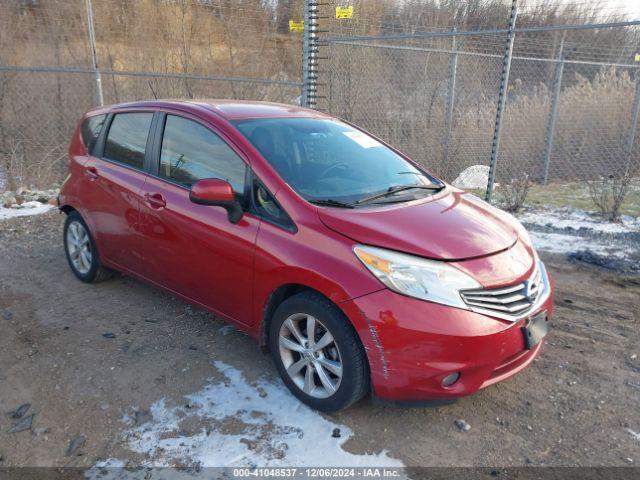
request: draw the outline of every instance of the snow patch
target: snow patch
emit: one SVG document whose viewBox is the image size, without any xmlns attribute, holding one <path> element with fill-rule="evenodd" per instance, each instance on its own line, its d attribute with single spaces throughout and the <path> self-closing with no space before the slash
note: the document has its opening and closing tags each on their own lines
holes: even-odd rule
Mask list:
<svg viewBox="0 0 640 480">
<path fill-rule="evenodd" d="M 584 211 L 572 209 L 556 209 L 546 208 L 537 210 L 529 210 L 518 216 L 519 220 L 524 223 L 542 226 L 551 226 L 555 228 L 576 230 L 586 229 L 601 233 L 624 233 L 640 230 L 640 217 L 623 216 L 620 223 L 607 222 L 596 216 Z"/>
<path fill-rule="evenodd" d="M 30 201 L 19 205 L 14 205 L 10 208 L 0 207 L 0 220 L 25 216 L 42 214 L 55 207 L 50 204 L 43 204 L 37 201 Z"/>
<path fill-rule="evenodd" d="M 469 167 L 462 171 L 452 183 L 453 186 L 463 189 L 482 189 L 486 188 L 488 183 L 489 167 L 484 165 L 475 165 Z"/>
<path fill-rule="evenodd" d="M 622 259 L 627 259 L 629 256 L 629 252 L 610 242 L 589 238 L 578 237 L 568 234 L 552 233 L 533 231 L 529 231 L 530 236 L 535 249 L 552 253 L 563 254 L 573 253 L 584 250 L 588 250 L 596 254 L 611 257 Z"/>
<path fill-rule="evenodd" d="M 218 329 L 218 331 L 224 336 L 226 336 L 232 333 L 234 333 L 238 330 L 232 325 L 225 325 Z"/>
<path fill-rule="evenodd" d="M 184 465 L 197 467 L 274 466 L 350 466 L 403 467 L 402 462 L 388 456 L 387 452 L 358 455 L 343 450 L 342 445 L 354 434 L 349 428 L 329 420 L 304 405 L 288 392 L 283 384 L 263 378 L 249 384 L 240 370 L 220 361 L 214 361 L 214 367 L 225 377 L 222 382 L 208 384 L 202 390 L 186 397 L 188 406 L 169 406 L 163 398 L 150 407 L 151 419 L 147 423 L 131 426 L 123 435 L 125 443 L 131 450 L 148 456 L 144 466 L 157 467 Z M 340 429 L 339 439 L 333 436 L 334 429 Z M 130 424 L 131 415 L 123 419 Z"/>
<path fill-rule="evenodd" d="M 640 433 L 636 432 L 629 428 L 626 428 L 627 432 L 631 434 L 631 435 L 635 440 L 640 441 Z"/>
<path fill-rule="evenodd" d="M 560 254 L 575 254 L 579 252 L 589 252 L 601 258 L 621 262 L 618 266 L 625 264 L 635 264 L 640 253 L 640 217 L 623 216 L 620 223 L 608 222 L 596 215 L 582 210 L 570 208 L 538 207 L 532 207 L 518 215 L 518 220 L 524 224 L 529 232 L 534 245 L 538 250 Z"/>
</svg>

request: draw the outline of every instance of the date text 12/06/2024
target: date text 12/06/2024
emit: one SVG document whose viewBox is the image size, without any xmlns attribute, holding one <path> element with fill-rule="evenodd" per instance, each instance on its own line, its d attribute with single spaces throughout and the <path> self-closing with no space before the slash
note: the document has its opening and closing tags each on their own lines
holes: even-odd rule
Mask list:
<svg viewBox="0 0 640 480">
<path fill-rule="evenodd" d="M 320 467 L 300 468 L 290 467 L 276 468 L 241 468 L 233 469 L 232 473 L 234 478 L 247 478 L 251 477 L 262 478 L 365 478 L 398 478 L 402 476 L 403 468 L 375 467 L 358 467 L 340 468 L 328 467 L 324 468 Z"/>
</svg>

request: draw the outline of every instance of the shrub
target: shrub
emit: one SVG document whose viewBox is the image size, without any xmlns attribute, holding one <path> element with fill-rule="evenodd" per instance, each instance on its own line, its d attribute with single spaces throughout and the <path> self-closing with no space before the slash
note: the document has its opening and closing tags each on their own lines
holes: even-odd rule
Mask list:
<svg viewBox="0 0 640 480">
<path fill-rule="evenodd" d="M 601 177 L 595 180 L 586 181 L 590 197 L 604 219 L 608 221 L 620 221 L 620 209 L 628 193 L 631 180 L 631 175 L 627 173 L 622 175 L 612 174 Z"/>
<path fill-rule="evenodd" d="M 525 173 L 513 178 L 501 187 L 499 198 L 503 209 L 510 212 L 517 212 L 523 207 L 531 186 L 531 181 L 528 174 Z"/>
</svg>

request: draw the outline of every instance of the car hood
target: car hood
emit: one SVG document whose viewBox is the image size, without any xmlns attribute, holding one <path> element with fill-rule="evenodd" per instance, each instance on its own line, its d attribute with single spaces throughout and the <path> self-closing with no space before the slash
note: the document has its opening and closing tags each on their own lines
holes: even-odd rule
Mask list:
<svg viewBox="0 0 640 480">
<path fill-rule="evenodd" d="M 321 220 L 327 227 L 360 243 L 387 248 L 429 258 L 447 260 L 459 260 L 489 255 L 509 248 L 516 242 L 518 235 L 514 220 L 499 210 L 474 196 L 448 187 L 446 191 L 426 199 L 405 203 L 388 204 L 381 207 L 349 209 L 327 208 L 319 208 L 318 212 Z"/>
</svg>

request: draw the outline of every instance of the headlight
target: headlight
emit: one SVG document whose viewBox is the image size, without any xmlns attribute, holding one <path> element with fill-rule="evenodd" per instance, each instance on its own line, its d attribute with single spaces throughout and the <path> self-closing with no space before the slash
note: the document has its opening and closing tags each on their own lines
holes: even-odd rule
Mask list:
<svg viewBox="0 0 640 480">
<path fill-rule="evenodd" d="M 405 295 L 433 302 L 465 309 L 469 309 L 460 296 L 459 291 L 465 289 L 481 288 L 480 284 L 471 277 L 445 262 L 426 259 L 385 249 L 367 246 L 358 245 L 354 247 L 354 252 L 363 264 L 385 285 L 392 290 Z"/>
</svg>

